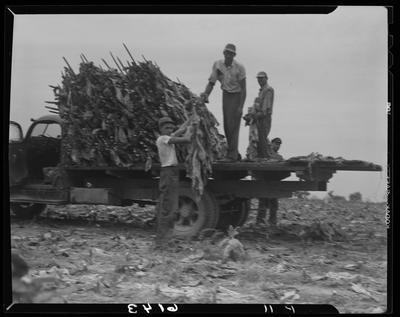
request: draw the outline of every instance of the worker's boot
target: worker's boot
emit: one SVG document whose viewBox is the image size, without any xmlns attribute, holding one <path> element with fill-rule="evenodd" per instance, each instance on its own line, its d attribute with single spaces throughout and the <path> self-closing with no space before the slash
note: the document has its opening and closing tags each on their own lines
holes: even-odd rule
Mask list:
<svg viewBox="0 0 400 317">
<path fill-rule="evenodd" d="M 264 225 L 266 224 L 265 220 L 265 216 L 263 217 L 258 215 L 256 220 L 256 224 L 259 225 Z M 265 215 L 265 210 L 264 213 Z"/>
<path fill-rule="evenodd" d="M 173 214 L 164 216 L 159 213 L 157 218 L 157 222 L 156 235 L 153 245 L 153 250 L 163 250 L 167 247 L 169 242 L 172 238 L 173 237 L 174 229 L 175 215 Z"/>
</svg>

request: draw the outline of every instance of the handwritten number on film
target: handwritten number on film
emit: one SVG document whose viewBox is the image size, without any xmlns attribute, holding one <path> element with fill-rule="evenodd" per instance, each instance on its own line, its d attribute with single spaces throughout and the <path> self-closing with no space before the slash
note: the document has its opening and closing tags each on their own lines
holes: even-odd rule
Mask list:
<svg viewBox="0 0 400 317">
<path fill-rule="evenodd" d="M 139 305 L 133 304 L 129 304 L 128 307 L 128 312 L 131 313 L 135 314 L 139 312 L 137 310 L 138 306 Z M 148 302 L 147 305 L 141 305 L 144 311 L 149 314 L 152 309 L 153 309 L 151 305 Z M 166 309 L 169 312 L 175 312 L 179 309 L 178 308 L 176 304 L 171 305 L 173 306 L 167 306 Z M 165 310 L 164 306 L 162 304 L 158 304 L 158 306 L 161 312 L 164 312 Z"/>
<path fill-rule="evenodd" d="M 274 309 L 273 309 L 272 305 L 264 305 L 265 313 L 268 314 L 272 314 L 274 313 Z M 294 314 L 295 314 L 295 310 L 293 306 L 291 305 L 284 305 L 284 308 Z"/>
</svg>

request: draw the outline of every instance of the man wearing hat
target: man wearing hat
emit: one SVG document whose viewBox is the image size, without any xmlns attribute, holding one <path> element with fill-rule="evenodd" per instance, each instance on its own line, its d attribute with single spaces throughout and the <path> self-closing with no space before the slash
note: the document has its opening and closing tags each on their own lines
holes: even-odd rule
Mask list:
<svg viewBox="0 0 400 317">
<path fill-rule="evenodd" d="M 278 160 L 283 160 L 283 158 L 278 152 L 282 143 L 282 140 L 278 137 L 273 139 L 272 140 L 269 149 L 269 154 L 268 152 L 269 158 L 270 158 Z"/>
<path fill-rule="evenodd" d="M 190 143 L 192 131 L 188 127 L 188 120 L 179 129 L 174 132 L 176 128 L 173 120 L 169 117 L 162 117 L 158 122 L 160 134 L 156 141 L 161 167 L 160 173 L 159 186 L 160 195 L 157 210 L 157 229 L 155 247 L 162 247 L 172 237 L 175 219 L 175 214 L 178 210 L 179 190 L 179 175 L 178 162 L 175 149 L 175 144 L 179 144 Z"/>
<path fill-rule="evenodd" d="M 227 44 L 223 50 L 224 59 L 216 61 L 213 65 L 211 74 L 205 91 L 200 95 L 204 102 L 208 102 L 208 98 L 217 80 L 221 83 L 221 88 L 223 92 L 223 98 L 222 102 L 223 106 L 223 112 L 224 130 L 228 145 L 227 157 L 223 161 L 235 161 L 239 160 L 238 145 L 239 133 L 242 111 L 246 97 L 246 75 L 244 66 L 237 62 L 234 58 L 236 55 L 236 47 L 232 44 Z"/>
<path fill-rule="evenodd" d="M 263 158 L 268 157 L 268 146 L 267 139 L 271 129 L 271 123 L 272 113 L 274 98 L 274 89 L 268 85 L 268 77 L 265 71 L 260 71 L 257 75 L 257 79 L 260 86 L 258 97 L 255 99 L 254 104 L 255 113 L 254 115 L 256 122 L 258 133 L 258 157 Z"/>
</svg>

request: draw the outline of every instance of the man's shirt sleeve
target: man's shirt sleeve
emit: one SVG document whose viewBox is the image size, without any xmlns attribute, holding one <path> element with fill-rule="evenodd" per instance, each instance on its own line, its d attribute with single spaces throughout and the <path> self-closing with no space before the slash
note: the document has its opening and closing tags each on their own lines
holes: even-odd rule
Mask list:
<svg viewBox="0 0 400 317">
<path fill-rule="evenodd" d="M 274 94 L 274 90 L 271 88 L 267 89 L 263 94 L 263 98 L 262 109 L 264 111 L 270 110 L 270 112 L 272 112 L 273 106 Z"/>
<path fill-rule="evenodd" d="M 239 69 L 238 80 L 240 81 L 246 78 L 246 73 L 245 69 L 243 65 L 241 65 L 237 68 Z"/>
<path fill-rule="evenodd" d="M 212 83 L 215 84 L 218 79 L 218 62 L 214 62 L 212 69 L 212 70 L 211 74 L 208 80 Z"/>
<path fill-rule="evenodd" d="M 164 135 L 162 136 L 160 136 L 157 140 L 157 144 L 170 144 L 168 143 L 171 138 L 170 136 Z"/>
</svg>

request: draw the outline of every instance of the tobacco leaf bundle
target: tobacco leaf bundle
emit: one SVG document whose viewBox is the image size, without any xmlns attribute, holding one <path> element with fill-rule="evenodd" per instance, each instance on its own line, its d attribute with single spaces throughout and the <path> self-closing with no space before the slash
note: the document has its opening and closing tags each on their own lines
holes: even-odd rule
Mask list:
<svg viewBox="0 0 400 317">
<path fill-rule="evenodd" d="M 152 162 L 159 162 L 155 141 L 158 135 L 158 119 L 164 116 L 170 116 L 178 126 L 189 118 L 194 132 L 190 146 L 177 146 L 177 154 L 179 162 L 185 162 L 188 175 L 192 180 L 193 187 L 198 194 L 202 193 L 206 179 L 211 175 L 211 161 L 221 158 L 226 150 L 226 144 L 223 136 L 218 133 L 218 122 L 202 101 L 184 85 L 171 80 L 162 73 L 159 67 L 150 61 L 137 62 L 132 59 L 132 64 L 119 70 L 113 69 L 104 70 L 85 60 L 80 64 L 79 72 L 75 74 L 69 65 L 64 69 L 61 86 L 52 86 L 59 115 L 63 120 L 62 163 L 67 166 L 106 167 L 130 167 L 138 163 L 146 163 L 147 169 Z"/>
</svg>

